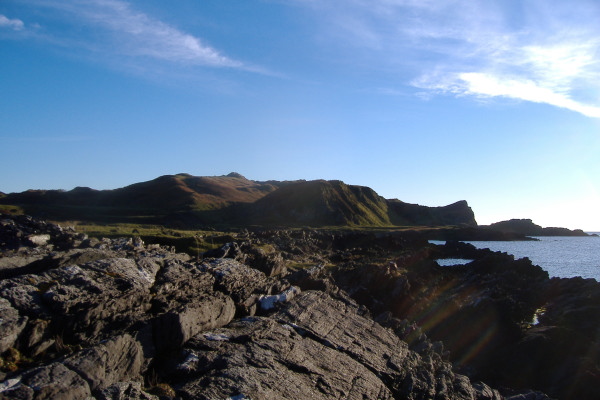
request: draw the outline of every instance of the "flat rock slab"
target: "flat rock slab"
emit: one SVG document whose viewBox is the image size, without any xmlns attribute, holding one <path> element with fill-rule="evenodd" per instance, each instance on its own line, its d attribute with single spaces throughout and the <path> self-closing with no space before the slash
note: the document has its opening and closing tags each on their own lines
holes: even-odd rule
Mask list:
<svg viewBox="0 0 600 400">
<path fill-rule="evenodd" d="M 179 368 L 186 381 L 178 392 L 184 399 L 224 399 L 229 398 L 274 399 L 393 399 L 392 393 L 374 373 L 348 356 L 298 334 L 292 327 L 267 318 L 250 317 L 230 324 L 227 328 L 199 335 L 185 345 L 188 353 Z"/>
<path fill-rule="evenodd" d="M 241 395 L 247 398 L 273 399 L 290 398 L 317 399 L 390 399 L 394 398 L 417 399 L 501 399 L 500 395 L 483 384 L 475 388 L 466 377 L 453 373 L 449 364 L 436 357 L 423 358 L 412 350 L 391 331 L 361 315 L 361 309 L 355 303 L 338 301 L 321 292 L 309 291 L 300 294 L 269 317 L 247 317 L 233 322 L 222 328 L 199 334 L 187 342 L 179 360 L 166 369 L 184 399 L 236 398 Z"/>
</svg>

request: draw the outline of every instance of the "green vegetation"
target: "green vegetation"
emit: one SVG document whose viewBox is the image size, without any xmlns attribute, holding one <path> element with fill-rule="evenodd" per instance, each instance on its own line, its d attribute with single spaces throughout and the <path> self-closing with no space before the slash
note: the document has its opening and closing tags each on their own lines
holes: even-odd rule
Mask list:
<svg viewBox="0 0 600 400">
<path fill-rule="evenodd" d="M 405 203 L 398 200 L 386 200 L 368 187 L 351 185 L 336 180 L 328 181 L 324 180 L 280 182 L 275 181 L 261 182 L 248 180 L 238 174 L 216 177 L 196 177 L 184 174 L 162 176 L 150 181 L 136 183 L 123 188 L 111 190 L 96 190 L 80 187 L 68 191 L 52 190 L 34 190 L 0 196 L 0 207 L 12 213 L 22 212 L 45 220 L 66 221 L 71 220 L 90 221 L 96 224 L 125 224 L 170 226 L 170 228 L 204 230 L 209 226 L 225 231 L 240 227 L 340 227 L 382 227 L 457 225 L 476 226 L 473 214 L 467 203 L 462 201 L 445 207 L 429 207 Z"/>
<path fill-rule="evenodd" d="M 22 207 L 14 205 L 0 204 L 0 213 L 2 213 L 12 215 L 20 215 L 25 213 L 24 209 Z"/>
<path fill-rule="evenodd" d="M 91 237 L 99 238 L 136 237 L 140 237 L 147 245 L 152 244 L 157 244 L 165 246 L 173 246 L 177 252 L 184 252 L 193 256 L 197 256 L 202 253 L 209 250 L 221 247 L 226 243 L 235 240 L 235 233 L 209 230 L 183 230 L 171 229 L 158 225 L 135 224 L 127 223 L 103 224 L 98 224 L 86 222 L 71 221 L 69 222 L 61 222 L 62 225 L 68 225 L 73 227 L 77 232 L 86 234 Z"/>
</svg>

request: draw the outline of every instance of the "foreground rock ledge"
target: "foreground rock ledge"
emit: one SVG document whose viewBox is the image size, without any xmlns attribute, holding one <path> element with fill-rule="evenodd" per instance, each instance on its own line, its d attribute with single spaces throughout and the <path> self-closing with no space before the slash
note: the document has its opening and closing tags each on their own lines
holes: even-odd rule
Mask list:
<svg viewBox="0 0 600 400">
<path fill-rule="evenodd" d="M 509 259 L 496 255 L 489 260 L 475 255 L 482 274 L 458 269 L 450 273 L 437 268 L 430 258 L 438 255 L 418 238 L 394 237 L 376 238 L 359 234 L 332 237 L 303 232 L 299 240 L 289 233 L 271 232 L 236 245 L 231 258 L 209 258 L 199 261 L 157 245 L 147 246 L 139 239 L 92 240 L 64 228 L 26 217 L 2 217 L 0 237 L 0 399 L 432 399 L 547 399 L 526 382 L 501 392 L 454 370 L 444 343 L 431 341 L 415 322 L 421 314 L 429 315 L 444 302 L 453 305 L 456 320 L 467 325 L 470 317 L 497 311 L 496 300 L 508 304 L 502 318 L 511 326 L 540 300 L 529 300 L 515 284 L 515 275 L 524 271 L 522 286 L 535 281 L 556 304 L 572 304 L 578 309 L 564 313 L 549 304 L 543 320 L 588 317 L 596 309 L 581 306 L 580 299 L 566 294 L 580 291 L 589 300 L 598 294 L 593 282 L 551 281 L 525 261 L 513 265 Z M 343 260 L 336 268 L 314 267 L 293 273 L 265 276 L 263 262 L 255 269 L 240 261 L 256 259 L 266 241 L 279 252 L 267 256 L 281 265 L 287 259 Z M 535 358 L 535 348 L 557 356 L 548 346 L 550 334 L 557 335 L 565 329 L 556 323 L 553 328 L 540 325 L 506 348 Z M 586 321 L 578 334 L 581 343 L 597 337 L 597 322 Z M 387 258 L 394 253 L 394 268 L 362 261 L 362 256 Z M 431 299 L 432 290 L 449 297 Z M 589 353 L 590 371 L 594 369 L 595 356 Z M 595 398 L 594 388 L 585 395 L 579 398 Z M 503 299 L 510 295 L 518 306 Z M 519 359 L 521 370 L 527 361 Z M 448 337 L 450 349 L 456 348 Z M 45 240 L 31 240 L 32 235 Z"/>
</svg>

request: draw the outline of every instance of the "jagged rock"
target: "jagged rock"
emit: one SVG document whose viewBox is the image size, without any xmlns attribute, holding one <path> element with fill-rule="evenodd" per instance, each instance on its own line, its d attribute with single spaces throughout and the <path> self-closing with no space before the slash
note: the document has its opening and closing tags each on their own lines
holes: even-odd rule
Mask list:
<svg viewBox="0 0 600 400">
<path fill-rule="evenodd" d="M 170 259 L 164 261 L 164 266 L 157 275 L 155 284 L 152 289 L 155 295 L 153 300 L 154 308 L 154 312 L 165 312 L 180 307 L 180 306 L 194 301 L 197 297 L 209 295 L 214 292 L 215 278 L 211 274 L 206 272 L 201 266 L 176 259 Z"/>
<path fill-rule="evenodd" d="M 5 352 L 9 348 L 14 346 L 17 339 L 25 327 L 27 321 L 27 317 L 21 317 L 18 313 L 5 298 L 0 298 L 0 354 Z"/>
<path fill-rule="evenodd" d="M 213 275 L 216 281 L 216 289 L 230 296 L 235 303 L 238 310 L 238 315 L 246 315 L 255 311 L 259 295 L 264 294 L 270 294 L 271 288 L 264 273 L 231 259 L 214 259 L 202 264 L 203 270 Z"/>
<path fill-rule="evenodd" d="M 408 349 L 406 344 L 388 330 L 361 315 L 360 307 L 353 303 L 345 303 L 332 299 L 325 292 L 303 292 L 270 317 L 249 317 L 233 323 L 224 328 L 198 335 L 187 343 L 179 364 L 170 371 L 178 379 L 182 379 L 180 394 L 186 399 L 201 399 L 224 398 L 236 395 L 263 399 L 296 398 L 319 399 L 347 398 L 351 399 L 374 398 L 382 399 L 403 398 L 411 399 L 424 398 L 483 399 L 489 394 L 500 400 L 500 395 L 485 385 L 472 386 L 466 377 L 453 374 L 448 363 L 423 358 Z"/>
<path fill-rule="evenodd" d="M 287 270 L 286 264 L 282 255 L 281 252 L 267 252 L 261 248 L 250 246 L 242 246 L 242 250 L 244 251 L 246 257 L 244 262 L 251 267 L 263 272 L 268 276 L 275 276 L 284 274 Z"/>
<path fill-rule="evenodd" d="M 138 382 L 119 382 L 110 386 L 95 393 L 95 396 L 85 400 L 159 400 L 159 397 L 156 396 L 143 391 L 141 384 Z"/>
<path fill-rule="evenodd" d="M 60 362 L 55 362 L 50 364 L 27 371 L 19 375 L 4 382 L 4 388 L 0 387 L 0 399 L 41 400 L 52 400 L 56 399 L 67 400 L 84 400 L 92 394 L 86 381 L 77 373 L 69 369 Z"/>
<path fill-rule="evenodd" d="M 135 320 L 136 315 L 149 309 L 150 293 L 159 265 L 154 261 L 136 263 L 133 259 L 115 258 L 113 259 L 96 261 L 79 266 L 76 265 L 54 269 L 42 275 L 42 278 L 53 284 L 43 294 L 43 301 L 51 309 L 55 319 L 60 319 L 65 328 L 73 329 L 77 337 L 93 337 L 110 324 L 115 323 L 123 324 L 130 317 Z"/>
<path fill-rule="evenodd" d="M 196 299 L 192 302 L 175 310 L 168 312 L 157 317 L 153 322 L 153 328 L 155 345 L 160 351 L 178 348 L 186 342 L 192 337 L 202 331 L 216 328 L 224 325 L 230 322 L 233 318 L 235 314 L 235 306 L 231 298 L 220 293 L 216 292 L 213 295 Z"/>
<path fill-rule="evenodd" d="M 409 398 L 444 396 L 457 399 L 470 397 L 464 391 L 475 393 L 475 389 L 465 383 L 469 379 L 452 373 L 450 365 L 442 361 L 439 355 L 433 354 L 427 359 L 408 349 L 408 345 L 395 335 L 372 320 L 361 316 L 361 310 L 356 304 L 334 300 L 322 292 L 311 291 L 303 293 L 293 301 L 287 304 L 273 317 L 282 320 L 289 321 L 327 345 L 349 355 L 371 370 L 376 372 L 393 392 Z"/>
<path fill-rule="evenodd" d="M 66 358 L 62 363 L 67 367 L 76 372 L 87 381 L 91 391 L 99 389 L 103 389 L 119 381 L 126 381 L 132 379 L 139 379 L 142 372 L 143 357 L 141 345 L 130 336 L 126 334 L 109 340 L 91 348 L 83 350 Z"/>
<path fill-rule="evenodd" d="M 250 317 L 231 324 L 229 328 L 197 336 L 186 345 L 187 351 L 198 353 L 198 362 L 187 370 L 179 392 L 183 399 L 202 399 L 233 398 L 270 399 L 294 398 L 311 399 L 331 399 L 335 398 L 358 399 L 393 399 L 392 393 L 374 373 L 348 356 L 311 339 L 306 339 L 289 326 L 266 318 Z"/>
<path fill-rule="evenodd" d="M 23 357 L 8 366 L 8 352 L 0 362 L 0 398 L 135 398 L 156 399 L 142 390 L 141 382 L 169 390 L 152 394 L 187 399 L 242 398 L 383 398 L 501 400 L 500 393 L 480 380 L 500 386 L 508 399 L 547 399 L 546 395 L 526 389 L 543 390 L 558 398 L 598 399 L 598 394 L 600 283 L 580 279 L 550 280 L 545 272 L 528 261 L 456 243 L 438 247 L 428 244 L 420 234 L 294 230 L 247 233 L 240 245 L 230 245 L 230 257 L 193 262 L 190 256 L 173 253 L 159 246 L 146 246 L 140 239 L 84 239 L 69 229 L 28 218 L 0 218 L 0 349 Z M 475 261 L 463 267 L 442 268 L 433 260 L 441 254 L 470 255 Z M 289 262 L 297 272 L 278 276 L 277 268 Z M 27 237 L 49 235 L 46 245 L 35 246 Z M 261 299 L 266 306 L 253 318 Z M 460 374 L 453 370 L 450 360 L 460 368 Z M 530 322 L 535 313 L 537 326 Z"/>
</svg>

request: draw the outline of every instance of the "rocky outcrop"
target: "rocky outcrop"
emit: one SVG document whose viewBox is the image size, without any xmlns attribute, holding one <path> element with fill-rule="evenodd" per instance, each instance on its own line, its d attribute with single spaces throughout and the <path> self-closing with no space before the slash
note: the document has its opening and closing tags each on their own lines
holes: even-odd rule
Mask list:
<svg viewBox="0 0 600 400">
<path fill-rule="evenodd" d="M 416 204 L 406 203 L 396 199 L 388 200 L 390 212 L 390 219 L 396 225 L 439 226 L 454 226 L 473 227 L 477 226 L 474 213 L 466 201 L 463 200 L 443 207 L 429 207 Z"/>
<path fill-rule="evenodd" d="M 528 261 L 458 243 L 435 247 L 415 232 L 381 233 L 317 231 L 307 230 L 246 232 L 202 261 L 157 245 L 147 246 L 138 238 L 102 240 L 85 238 L 73 231 L 30 218 L 2 216 L 0 270 L 5 272 L 0 281 L 0 399 L 210 399 L 279 398 L 336 399 L 344 398 L 419 399 L 548 399 L 540 390 L 560 399 L 596 399 L 599 394 L 597 384 L 600 293 L 597 281 L 549 279 L 546 273 Z M 476 261 L 462 267 L 442 268 L 434 260 L 443 256 L 468 256 Z M 30 235 L 50 235 L 42 240 L 29 240 Z"/>
<path fill-rule="evenodd" d="M 485 228 L 506 233 L 513 233 L 530 236 L 587 236 L 589 235 L 579 229 L 574 230 L 570 230 L 566 228 L 552 227 L 546 227 L 544 228 L 536 224 L 535 225 L 531 219 L 513 219 L 505 221 L 497 222 L 485 227 Z"/>
<path fill-rule="evenodd" d="M 383 399 L 406 398 L 501 399 L 500 394 L 483 384 L 472 385 L 466 377 L 452 373 L 450 364 L 442 361 L 439 355 L 424 357 L 408 349 L 406 344 L 391 332 L 364 315 L 364 311 L 354 303 L 335 300 L 323 292 L 303 292 L 291 302 L 283 304 L 277 312 L 267 317 L 247 317 L 223 328 L 198 335 L 186 344 L 177 364 L 166 369 L 165 373 L 174 374 L 174 379 L 182 381 L 180 393 L 184 399 L 243 398 L 277 399 L 290 398 L 324 399 L 329 398 L 360 399 L 364 398 Z"/>
</svg>

